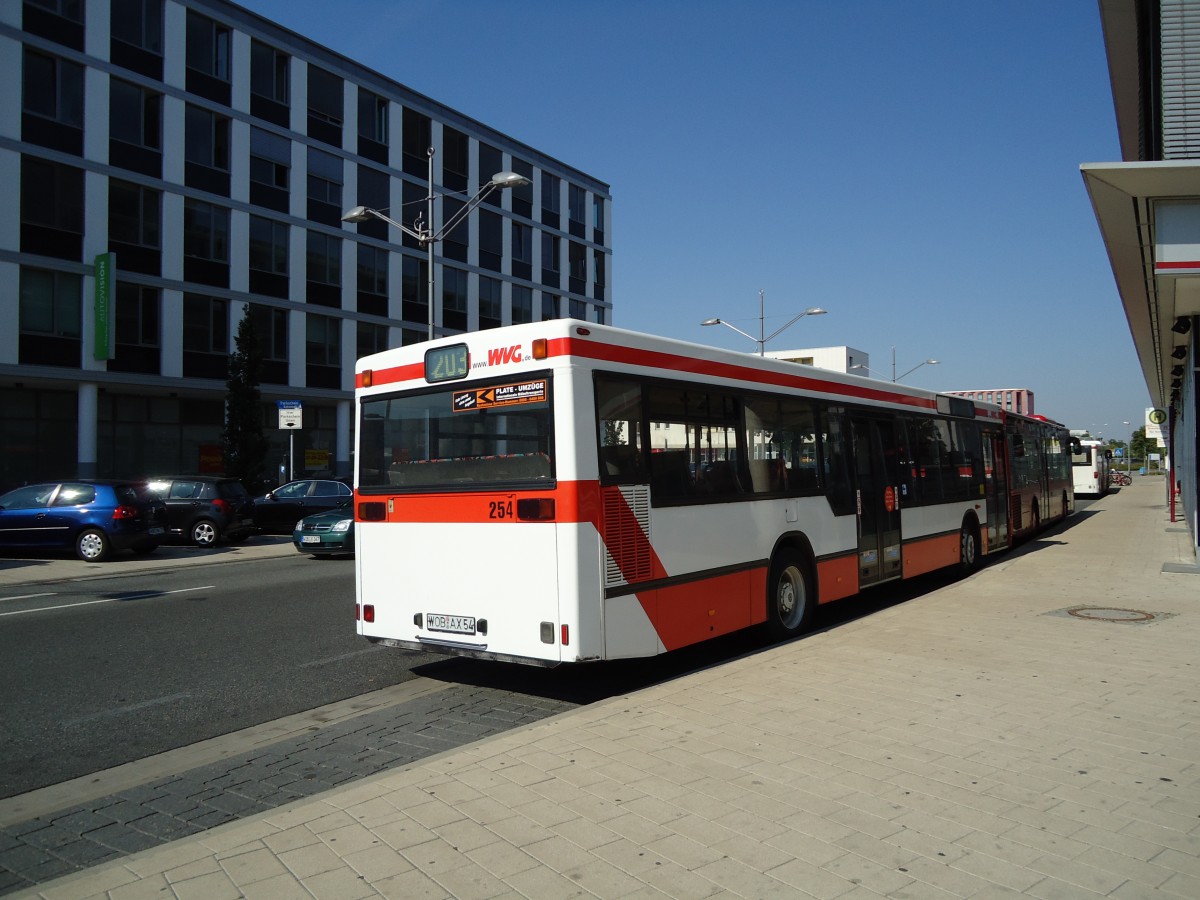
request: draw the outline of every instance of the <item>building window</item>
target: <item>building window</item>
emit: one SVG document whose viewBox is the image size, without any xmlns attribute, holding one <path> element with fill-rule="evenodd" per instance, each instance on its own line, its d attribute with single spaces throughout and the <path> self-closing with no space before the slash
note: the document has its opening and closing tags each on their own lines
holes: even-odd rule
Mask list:
<svg viewBox="0 0 1200 900">
<path fill-rule="evenodd" d="M 189 104 L 185 112 L 185 185 L 229 197 L 229 169 L 230 165 L 229 140 L 230 122 L 228 118 Z"/>
<path fill-rule="evenodd" d="M 569 303 L 570 311 L 570 318 L 581 320 L 586 320 L 587 304 L 583 301 L 574 299 L 570 299 Z"/>
<path fill-rule="evenodd" d="M 159 290 L 148 287 L 118 282 L 116 288 L 115 319 L 115 357 L 107 362 L 109 370 L 150 374 L 160 374 L 161 368 L 160 333 L 160 307 Z"/>
<path fill-rule="evenodd" d="M 549 320 L 559 318 L 559 296 L 554 294 L 543 292 L 541 296 L 542 298 L 541 320 Z"/>
<path fill-rule="evenodd" d="M 340 227 L 340 219 L 343 209 L 342 202 L 343 194 L 344 168 L 343 161 L 340 157 L 309 147 L 308 152 L 307 195 L 308 199 L 308 218 L 322 224 Z"/>
<path fill-rule="evenodd" d="M 188 377 L 200 377 L 223 379 L 228 376 L 229 332 L 229 302 L 224 299 L 189 293 L 184 293 L 183 361 L 183 376 Z"/>
<path fill-rule="evenodd" d="M 359 140 L 358 151 L 360 155 L 379 163 L 388 164 L 389 100 L 361 87 L 358 90 L 358 132 Z"/>
<path fill-rule="evenodd" d="M 573 294 L 586 294 L 587 274 L 587 248 L 582 244 L 572 241 L 567 241 L 568 251 L 568 267 L 569 289 Z"/>
<path fill-rule="evenodd" d="M 479 288 L 479 330 L 498 327 L 502 324 L 502 284 L 500 280 L 485 276 L 479 276 L 478 280 Z"/>
<path fill-rule="evenodd" d="M 249 288 L 252 293 L 284 298 L 288 297 L 289 226 L 285 223 L 251 214 L 249 224 Z"/>
<path fill-rule="evenodd" d="M 511 225 L 511 247 L 512 275 L 516 278 L 532 280 L 533 232 L 532 227 L 513 221 Z"/>
<path fill-rule="evenodd" d="M 603 198 L 593 195 L 593 242 L 604 244 L 605 224 L 605 220 L 604 203 Z"/>
<path fill-rule="evenodd" d="M 161 176 L 161 117 L 162 95 L 118 79 L 110 79 L 109 114 L 109 160 L 112 165 L 157 178 Z"/>
<path fill-rule="evenodd" d="M 83 108 L 84 104 L 83 66 L 26 47 L 24 53 L 22 138 L 27 141 L 75 155 L 82 155 Z"/>
<path fill-rule="evenodd" d="M 467 317 L 468 296 L 467 275 L 465 271 L 443 265 L 442 276 L 442 299 L 443 325 L 447 330 L 466 331 L 468 326 Z"/>
<path fill-rule="evenodd" d="M 482 208 L 479 212 L 479 266 L 495 272 L 502 272 L 503 246 L 503 217 L 497 213 Z"/>
<path fill-rule="evenodd" d="M 26 0 L 23 6 L 22 25 L 25 31 L 48 39 L 80 51 L 84 51 L 84 3 L 80 0 Z"/>
<path fill-rule="evenodd" d="M 361 358 L 388 349 L 388 326 L 371 323 L 357 322 L 356 358 Z"/>
<path fill-rule="evenodd" d="M 541 234 L 542 250 L 541 262 L 542 274 L 541 280 L 543 284 L 556 287 L 560 286 L 559 238 L 551 233 L 543 231 Z"/>
<path fill-rule="evenodd" d="M 229 232 L 230 212 L 228 208 L 216 206 L 206 202 L 185 198 L 184 205 L 184 273 L 185 280 L 226 287 L 229 281 Z"/>
<path fill-rule="evenodd" d="M 547 172 L 541 172 L 541 206 L 542 210 L 541 219 L 542 223 L 557 229 L 561 224 L 560 201 L 560 179 L 556 176 Z"/>
<path fill-rule="evenodd" d="M 307 302 L 325 306 L 341 307 L 341 277 L 340 273 L 341 257 L 341 239 L 310 229 L 307 233 L 307 256 L 306 261 L 307 283 Z"/>
<path fill-rule="evenodd" d="M 389 254 L 387 250 L 360 243 L 358 247 L 357 276 L 358 297 L 357 308 L 359 312 L 386 317 L 388 313 L 388 260 Z"/>
<path fill-rule="evenodd" d="M 21 251 L 77 261 L 81 260 L 84 212 L 83 171 L 77 168 L 22 155 L 20 204 L 21 214 Z"/>
<path fill-rule="evenodd" d="M 308 69 L 308 135 L 336 147 L 341 147 L 341 131 L 344 118 L 344 93 L 343 80 L 334 74 L 310 65 Z"/>
<path fill-rule="evenodd" d="M 256 40 L 251 40 L 251 115 L 287 128 L 290 123 L 290 56 L 269 45 Z"/>
<path fill-rule="evenodd" d="M 288 314 L 286 310 L 270 307 L 260 304 L 250 304 L 247 311 L 252 327 L 258 340 L 263 360 L 262 378 L 264 382 L 276 384 L 288 384 Z"/>
<path fill-rule="evenodd" d="M 387 174 L 369 166 L 361 164 L 358 167 L 357 204 L 378 210 L 384 210 L 390 208 L 390 180 Z M 372 217 L 366 221 L 357 224 L 357 234 L 363 235 L 385 241 L 389 238 L 388 230 L 390 226 L 382 220 Z"/>
<path fill-rule="evenodd" d="M 504 171 L 502 154 L 500 150 L 482 142 L 479 145 L 479 171 L 478 176 L 481 187 L 485 185 L 497 174 Z M 494 190 L 489 193 L 484 202 L 498 208 L 502 207 L 502 199 L 504 191 Z"/>
<path fill-rule="evenodd" d="M 513 324 L 526 323 L 533 321 L 533 308 L 532 289 L 514 284 L 511 288 L 512 293 L 511 302 L 511 320 Z"/>
<path fill-rule="evenodd" d="M 285 213 L 289 212 L 289 175 L 291 163 L 291 142 L 287 139 L 258 128 L 251 127 L 249 159 L 250 199 L 253 204 Z"/>
<path fill-rule="evenodd" d="M 470 141 L 467 135 L 447 126 L 443 126 L 442 179 L 447 190 L 463 193 L 467 191 L 469 179 Z"/>
<path fill-rule="evenodd" d="M 432 145 L 432 127 L 430 118 L 405 107 L 402 114 L 402 130 L 403 172 L 423 178 L 427 177 L 429 157 L 428 150 Z"/>
<path fill-rule="evenodd" d="M 161 58 L 162 52 L 163 20 L 162 15 L 162 0 L 111 0 L 111 35 L 113 39 Z M 143 73 L 151 75 L 155 73 Z"/>
<path fill-rule="evenodd" d="M 109 247 L 118 253 L 122 269 L 157 275 L 161 273 L 161 192 L 147 187 L 111 178 L 109 182 L 108 223 Z"/>
<path fill-rule="evenodd" d="M 20 289 L 20 333 L 79 339 L 81 335 L 81 277 L 75 274 L 27 268 L 23 268 L 21 272 Z"/>
<path fill-rule="evenodd" d="M 186 60 L 186 90 L 224 105 L 230 104 L 230 47 L 231 31 L 229 27 L 188 9 L 187 15 Z"/>
<path fill-rule="evenodd" d="M 604 288 L 606 284 L 606 255 L 602 250 L 594 249 L 593 252 L 594 276 L 594 283 L 595 287 L 594 296 L 597 299 L 603 299 L 604 295 Z"/>
<path fill-rule="evenodd" d="M 81 335 L 81 295 L 82 279 L 79 275 L 35 269 L 23 268 L 20 277 L 18 362 L 22 364 L 47 365 L 80 368 L 82 348 Z"/>
<path fill-rule="evenodd" d="M 468 260 L 469 244 L 469 215 L 460 220 L 455 226 L 446 233 L 441 245 L 442 256 L 465 264 Z M 456 216 L 460 214 L 465 207 L 465 202 L 452 197 L 443 197 L 442 202 L 443 227 Z"/>
<path fill-rule="evenodd" d="M 419 323 L 428 322 L 429 313 L 427 283 L 428 275 L 428 268 L 425 260 L 405 255 L 402 261 L 402 319 L 409 322 Z"/>
<path fill-rule="evenodd" d="M 341 341 L 341 320 L 332 317 L 309 313 L 306 317 L 306 382 L 309 387 L 322 387 L 335 389 L 340 387 Z"/>
<path fill-rule="evenodd" d="M 570 235 L 581 238 L 585 237 L 586 219 L 586 192 L 584 188 L 573 184 L 568 184 L 568 218 Z"/>
<path fill-rule="evenodd" d="M 531 164 L 516 158 L 511 159 L 511 170 L 527 179 L 528 183 L 514 186 L 507 191 L 511 196 L 511 206 L 514 213 L 525 218 L 532 218 L 533 202 L 533 168 Z"/>
</svg>

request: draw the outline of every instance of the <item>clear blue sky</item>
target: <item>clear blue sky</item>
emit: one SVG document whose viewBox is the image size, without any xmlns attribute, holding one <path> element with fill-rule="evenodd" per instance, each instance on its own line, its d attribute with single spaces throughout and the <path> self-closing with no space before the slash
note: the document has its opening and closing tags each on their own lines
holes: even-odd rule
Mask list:
<svg viewBox="0 0 1200 900">
<path fill-rule="evenodd" d="M 727 328 L 700 328 L 700 320 L 717 315 L 757 334 L 759 289 L 765 291 L 768 334 L 805 307 L 820 305 L 830 314 L 803 319 L 768 345 L 769 350 L 846 344 L 870 354 L 872 369 L 890 378 L 893 345 L 900 373 L 931 356 L 941 364 L 921 368 L 905 381 L 936 390 L 1027 386 L 1036 392 L 1038 413 L 1121 440 L 1142 423 L 1149 400 L 1097 225 L 1079 171 L 1080 163 L 1121 159 L 1096 0 L 926 0 L 578 2 L 574 0 L 400 2 L 396 0 L 246 0 L 245 6 L 612 185 L 614 325 L 747 351 L 755 346 Z"/>
</svg>

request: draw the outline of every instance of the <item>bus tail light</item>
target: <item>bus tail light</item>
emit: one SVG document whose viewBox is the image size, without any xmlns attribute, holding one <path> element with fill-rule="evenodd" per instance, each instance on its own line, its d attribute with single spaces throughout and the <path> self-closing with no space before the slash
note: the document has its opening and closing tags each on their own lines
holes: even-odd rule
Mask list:
<svg viewBox="0 0 1200 900">
<path fill-rule="evenodd" d="M 565 648 L 569 643 L 569 626 L 564 623 L 561 627 L 561 643 Z"/>
<path fill-rule="evenodd" d="M 553 521 L 555 517 L 555 500 L 551 498 L 528 498 L 517 500 L 517 519 L 527 521 Z"/>
<path fill-rule="evenodd" d="M 373 604 L 364 604 L 362 607 L 362 618 L 365 623 L 375 623 L 375 608 Z"/>
<path fill-rule="evenodd" d="M 547 339 L 535 339 L 532 343 L 532 355 L 535 360 L 539 360 L 546 359 L 548 355 Z"/>
<path fill-rule="evenodd" d="M 363 502 L 359 504 L 359 519 L 362 521 L 386 521 L 386 506 L 383 502 L 373 501 L 371 502 Z"/>
</svg>

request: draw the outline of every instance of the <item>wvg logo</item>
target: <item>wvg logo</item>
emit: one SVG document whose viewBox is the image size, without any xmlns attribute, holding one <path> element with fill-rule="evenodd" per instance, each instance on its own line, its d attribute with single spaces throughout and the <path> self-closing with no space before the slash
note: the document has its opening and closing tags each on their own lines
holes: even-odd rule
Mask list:
<svg viewBox="0 0 1200 900">
<path fill-rule="evenodd" d="M 514 345 L 509 347 L 499 348 L 492 348 L 488 350 L 488 365 L 492 366 L 511 363 L 518 363 L 522 361 L 521 345 Z"/>
</svg>

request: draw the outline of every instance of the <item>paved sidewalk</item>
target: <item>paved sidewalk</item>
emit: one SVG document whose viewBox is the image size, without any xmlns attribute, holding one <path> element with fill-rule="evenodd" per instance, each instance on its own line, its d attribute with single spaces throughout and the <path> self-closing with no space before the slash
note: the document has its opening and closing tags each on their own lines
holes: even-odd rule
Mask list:
<svg viewBox="0 0 1200 900">
<path fill-rule="evenodd" d="M 567 897 L 699 897 L 939 898 L 1200 897 L 1200 584 L 1182 527 L 1168 522 L 1159 480 L 1141 479 L 1028 546 L 1001 557 L 974 576 L 863 619 L 673 681 L 592 705 L 41 886 L 23 896 L 52 898 Z"/>
</svg>

